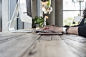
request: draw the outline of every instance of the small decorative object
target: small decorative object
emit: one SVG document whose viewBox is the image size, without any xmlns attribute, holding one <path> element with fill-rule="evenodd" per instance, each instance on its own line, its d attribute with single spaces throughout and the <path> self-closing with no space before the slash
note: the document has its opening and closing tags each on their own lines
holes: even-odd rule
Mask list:
<svg viewBox="0 0 86 57">
<path fill-rule="evenodd" d="M 42 17 L 40 17 L 36 16 L 34 20 L 33 18 L 33 21 L 36 26 L 36 28 L 39 27 L 43 27 L 44 22 L 47 22 L 43 20 L 45 19 Z"/>
<path fill-rule="evenodd" d="M 44 13 L 45 14 L 50 14 L 52 12 L 51 1 L 52 0 L 45 0 L 47 1 L 42 1 L 42 10 Z"/>
</svg>

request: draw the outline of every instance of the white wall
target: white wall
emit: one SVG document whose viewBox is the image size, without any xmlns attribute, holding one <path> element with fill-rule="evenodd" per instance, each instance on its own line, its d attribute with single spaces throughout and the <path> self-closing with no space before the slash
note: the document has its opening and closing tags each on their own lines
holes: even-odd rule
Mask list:
<svg viewBox="0 0 86 57">
<path fill-rule="evenodd" d="M 9 1 L 8 3 L 9 0 L 2 0 L 2 30 L 6 24 L 7 24 L 9 19 L 8 18 L 8 12 L 9 14 L 8 9 L 8 5 Z M 8 26 L 5 28 L 6 29 L 2 31 L 8 31 Z"/>
<path fill-rule="evenodd" d="M 2 30 L 3 28 L 4 30 L 4 27 L 9 21 L 12 17 L 16 4 L 16 0 L 2 0 Z M 8 24 L 5 29 L 5 30 L 2 31 L 5 32 L 3 31 L 8 31 L 8 26 L 9 28 Z M 17 27 L 16 26 L 16 28 L 17 28 Z"/>
</svg>

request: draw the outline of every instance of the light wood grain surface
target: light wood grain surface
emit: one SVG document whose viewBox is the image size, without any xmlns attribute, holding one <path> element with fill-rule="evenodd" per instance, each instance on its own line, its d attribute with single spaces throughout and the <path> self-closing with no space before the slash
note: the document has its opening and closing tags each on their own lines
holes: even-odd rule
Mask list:
<svg viewBox="0 0 86 57">
<path fill-rule="evenodd" d="M 29 49 L 33 43 L 34 44 L 35 41 L 38 39 L 39 35 L 37 35 L 33 33 L 28 33 L 24 35 L 21 34 L 22 36 L 18 36 L 18 34 L 17 34 L 17 38 L 16 35 L 14 37 L 8 37 L 11 38 L 10 41 L 6 41 L 6 42 L 0 44 L 0 57 L 19 57 L 27 51 L 27 49 Z M 2 37 L 0 37 L 1 39 Z M 9 35 L 9 36 L 11 36 Z M 15 33 L 16 34 L 16 33 Z M 4 36 L 3 37 L 4 37 Z M 13 39 L 12 39 L 13 38 Z"/>
<path fill-rule="evenodd" d="M 54 41 L 54 40 L 51 40 L 51 41 L 49 40 L 49 41 L 47 41 L 45 40 L 45 41 L 41 40 L 37 42 L 37 45 L 36 48 L 34 50 L 32 49 L 32 51 L 34 51 L 33 53 L 35 52 L 35 54 L 30 55 L 31 57 L 76 57 L 73 52 L 72 53 L 68 46 L 67 45 L 63 40 L 58 40 L 57 41 L 56 40 Z M 54 36 L 56 39 L 57 37 L 59 38 L 58 36 Z M 48 38 L 51 38 L 49 35 Z M 43 36 L 44 37 L 44 36 Z M 35 51 L 34 50 L 35 50 Z"/>
<path fill-rule="evenodd" d="M 0 57 L 86 57 L 86 39 L 83 37 L 76 35 L 38 35 L 35 33 L 17 33 L 5 32 L 1 33 L 0 31 Z"/>
</svg>

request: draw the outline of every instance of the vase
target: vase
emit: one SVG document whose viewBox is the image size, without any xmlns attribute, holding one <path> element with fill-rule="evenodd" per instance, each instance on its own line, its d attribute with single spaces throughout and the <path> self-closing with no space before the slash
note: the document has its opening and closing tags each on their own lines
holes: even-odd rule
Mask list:
<svg viewBox="0 0 86 57">
<path fill-rule="evenodd" d="M 38 24 L 36 24 L 36 28 L 39 28 L 40 25 Z"/>
</svg>

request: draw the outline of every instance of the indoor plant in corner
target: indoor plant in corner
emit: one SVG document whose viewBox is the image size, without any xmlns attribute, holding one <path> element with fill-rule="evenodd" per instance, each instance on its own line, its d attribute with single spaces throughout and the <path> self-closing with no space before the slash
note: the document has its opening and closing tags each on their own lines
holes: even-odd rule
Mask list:
<svg viewBox="0 0 86 57">
<path fill-rule="evenodd" d="M 34 25 L 35 23 L 36 28 L 39 27 L 43 27 L 44 22 L 45 22 L 43 17 L 39 16 L 41 17 L 36 16 L 34 20 L 33 18 Z"/>
</svg>

